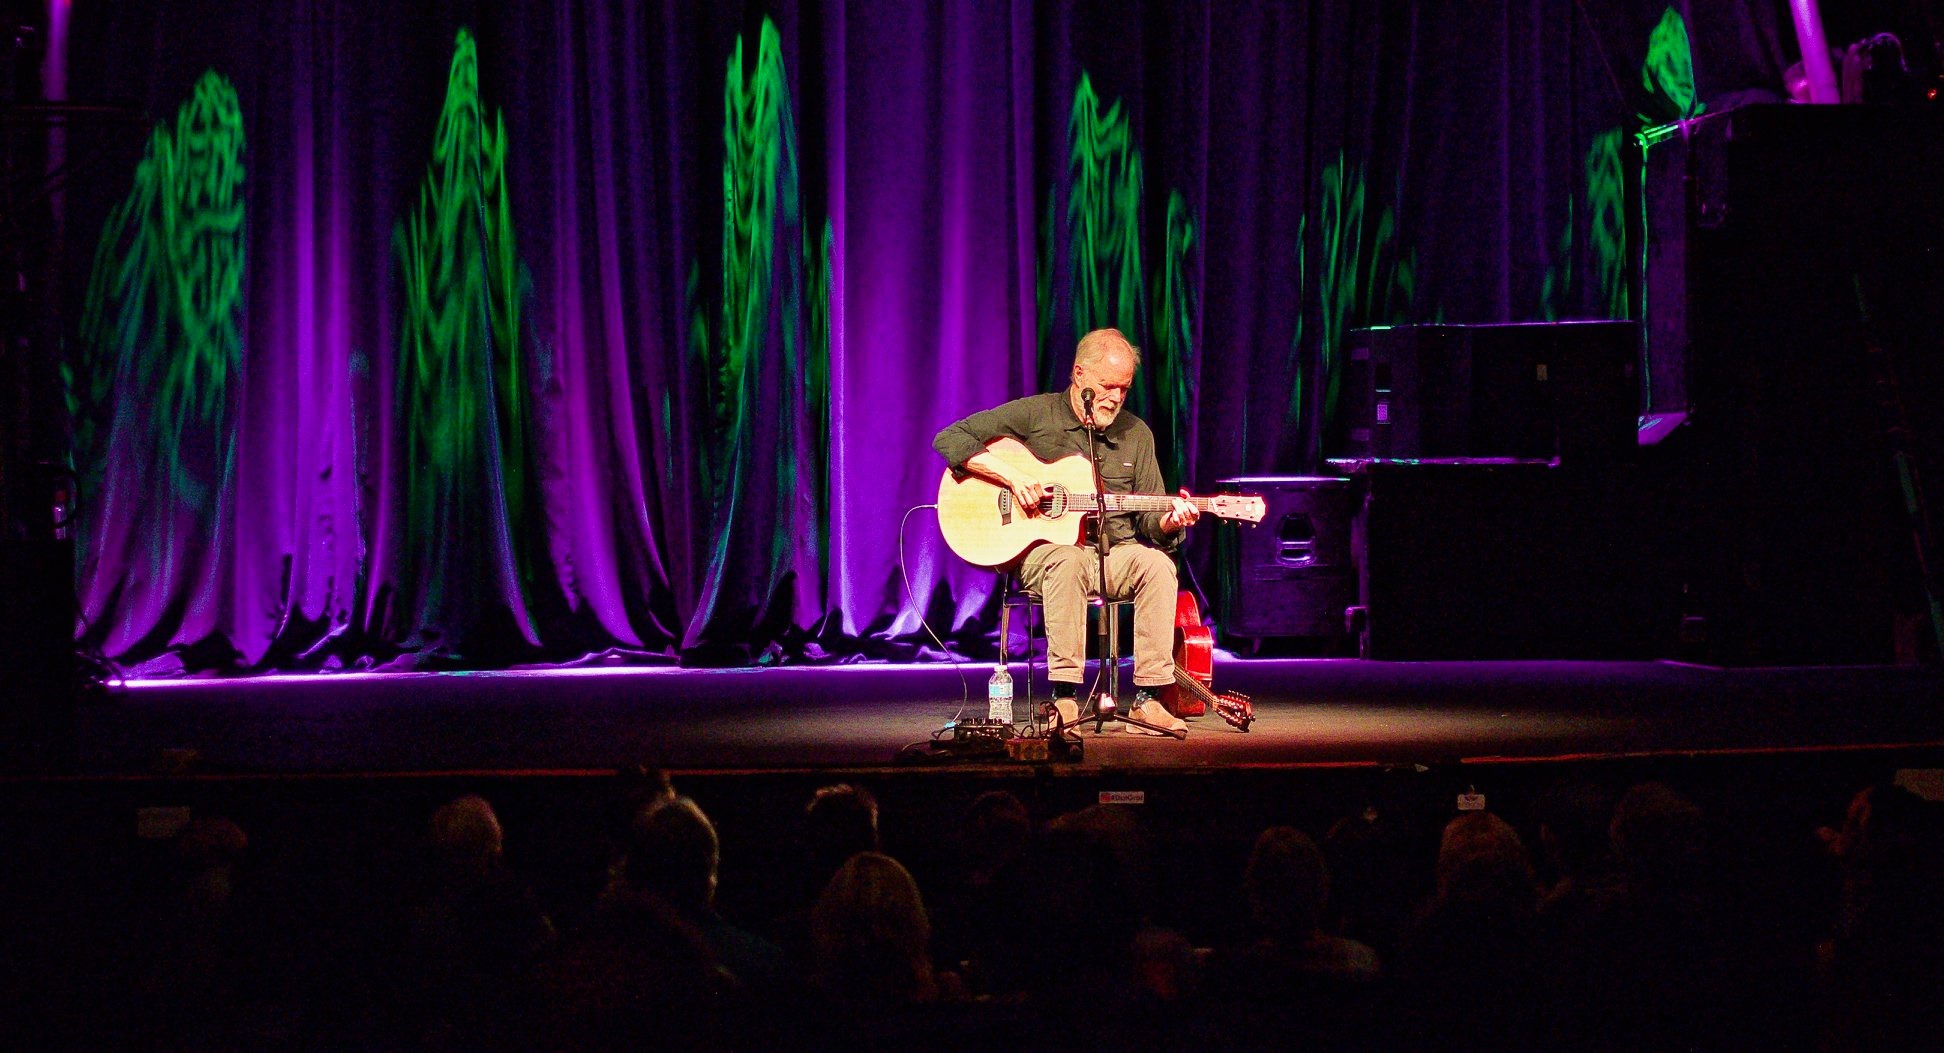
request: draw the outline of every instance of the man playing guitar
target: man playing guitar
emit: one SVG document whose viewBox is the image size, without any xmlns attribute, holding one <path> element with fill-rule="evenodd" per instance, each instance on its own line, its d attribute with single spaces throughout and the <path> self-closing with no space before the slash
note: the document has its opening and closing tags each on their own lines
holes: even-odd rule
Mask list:
<svg viewBox="0 0 1944 1053">
<path fill-rule="evenodd" d="M 997 439 L 1014 439 L 1042 463 L 1089 454 L 1088 429 L 1095 431 L 1101 487 L 1108 494 L 1162 494 L 1165 488 L 1150 427 L 1122 407 L 1140 362 L 1140 351 L 1117 329 L 1099 329 L 1084 335 L 1077 346 L 1069 386 L 1064 391 L 1028 396 L 967 417 L 939 431 L 933 443 L 957 477 L 979 476 L 1007 490 L 1024 514 L 1036 515 L 1055 488 L 1023 458 L 1006 459 L 987 446 Z M 1201 512 L 1185 489 L 1165 507 L 1102 516 L 1110 547 L 1106 563 L 1107 598 L 1134 602 L 1134 680 L 1137 690 L 1132 716 L 1161 728 L 1182 729 L 1186 724 L 1168 713 L 1156 696 L 1175 681 L 1171 649 L 1177 590 L 1173 553 Z M 1096 552 L 1077 544 L 1041 543 L 1026 552 L 1018 567 L 1023 585 L 1041 598 L 1045 613 L 1049 674 L 1062 723 L 1077 718 L 1076 690 L 1082 679 L 1088 597 L 1102 593 Z"/>
</svg>

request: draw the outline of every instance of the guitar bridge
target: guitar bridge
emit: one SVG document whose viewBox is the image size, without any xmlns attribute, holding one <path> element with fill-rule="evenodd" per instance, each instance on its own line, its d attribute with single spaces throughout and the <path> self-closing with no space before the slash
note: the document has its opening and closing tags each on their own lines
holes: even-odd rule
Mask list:
<svg viewBox="0 0 1944 1053">
<path fill-rule="evenodd" d="M 998 496 L 999 513 L 1001 525 L 1010 525 L 1012 517 L 1012 495 L 1009 490 L 1001 489 Z"/>
</svg>

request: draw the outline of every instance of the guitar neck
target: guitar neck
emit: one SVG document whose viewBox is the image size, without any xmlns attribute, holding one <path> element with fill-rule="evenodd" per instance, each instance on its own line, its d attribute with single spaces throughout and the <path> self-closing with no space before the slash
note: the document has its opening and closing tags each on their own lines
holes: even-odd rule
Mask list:
<svg viewBox="0 0 1944 1053">
<path fill-rule="evenodd" d="M 1179 688 L 1200 700 L 1206 705 L 1211 707 L 1219 705 L 1219 699 L 1212 690 L 1177 665 L 1174 672 L 1174 677 Z"/>
<path fill-rule="evenodd" d="M 1175 497 L 1166 495 L 1127 494 L 1109 493 L 1104 495 L 1105 502 L 1103 507 L 1100 495 L 1084 492 L 1074 492 L 1068 496 L 1068 507 L 1081 512 L 1105 511 L 1109 514 L 1172 510 Z M 1202 497 L 1187 498 L 1199 511 L 1206 512 L 1212 511 L 1214 499 Z"/>
</svg>

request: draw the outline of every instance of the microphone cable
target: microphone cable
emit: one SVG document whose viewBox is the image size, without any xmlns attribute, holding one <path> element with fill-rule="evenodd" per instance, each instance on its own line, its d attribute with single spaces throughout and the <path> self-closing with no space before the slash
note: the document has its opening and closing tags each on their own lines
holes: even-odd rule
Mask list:
<svg viewBox="0 0 1944 1053">
<path fill-rule="evenodd" d="M 906 526 L 912 514 L 923 509 L 937 510 L 937 503 L 914 505 L 901 517 L 898 541 L 898 563 L 909 607 L 918 615 L 921 627 L 930 638 L 947 657 L 958 676 L 962 691 L 961 705 L 950 721 L 951 726 L 957 725 L 962 719 L 965 710 L 970 707 L 970 689 L 963 670 L 964 661 L 957 653 L 945 645 L 929 624 L 922 609 L 917 606 L 914 592 L 908 574 L 905 541 Z"/>
</svg>

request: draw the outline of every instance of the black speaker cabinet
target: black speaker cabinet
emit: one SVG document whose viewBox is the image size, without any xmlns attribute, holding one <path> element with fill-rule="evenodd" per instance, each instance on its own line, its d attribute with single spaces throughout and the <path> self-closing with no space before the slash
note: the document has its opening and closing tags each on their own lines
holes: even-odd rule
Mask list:
<svg viewBox="0 0 1944 1053">
<path fill-rule="evenodd" d="M 75 617 L 72 543 L 64 540 L 0 541 L 0 672 L 7 684 L 0 692 L 0 767 L 12 770 L 47 770 L 65 767 L 72 761 L 75 707 Z"/>
<path fill-rule="evenodd" d="M 1773 354 L 1746 327 L 1774 329 L 1798 345 L 1823 344 L 1831 317 L 1855 326 L 1859 277 L 1884 263 L 1901 272 L 1938 250 L 1944 220 L 1944 112 L 1886 107 L 1750 105 L 1654 128 L 1642 134 L 1645 247 L 1639 259 L 1644 321 L 1646 414 L 1708 413 L 1714 400 L 1733 400 L 1737 357 Z"/>
<path fill-rule="evenodd" d="M 1704 657 L 1723 663 L 1790 664 L 1874 663 L 1915 657 L 1913 626 L 1928 621 L 1918 550 L 1935 566 L 1938 543 L 1921 526 L 1944 515 L 1944 369 L 1937 339 L 1944 322 L 1944 113 L 1857 106 L 1754 106 L 1721 112 L 1647 133 L 1643 192 L 1647 241 L 1642 261 L 1648 415 L 1685 421 L 1657 454 L 1668 461 L 1687 500 L 1679 511 L 1689 612 L 1705 630 Z"/>
<path fill-rule="evenodd" d="M 1680 625 L 1678 587 L 1669 568 L 1663 516 L 1651 487 L 1641 485 L 1635 465 L 1575 470 L 1542 462 L 1458 463 L 1375 463 L 1354 468 L 1365 495 L 1352 532 L 1364 611 L 1362 651 L 1368 658 L 1392 660 L 1541 659 L 1643 659 L 1670 654 Z"/>
<path fill-rule="evenodd" d="M 1474 325 L 1413 325 L 1354 330 L 1348 334 L 1342 383 L 1340 455 L 1347 458 L 1401 459 L 1491 457 L 1593 462 L 1629 460 L 1636 445 L 1638 326 L 1625 321 Z"/>
<path fill-rule="evenodd" d="M 1357 493 L 1351 479 L 1339 477 L 1263 476 L 1223 479 L 1216 484 L 1223 493 L 1261 494 L 1268 510 L 1262 523 L 1219 532 L 1219 568 L 1216 619 L 1225 636 L 1252 638 L 1289 637 L 1329 640 L 1346 635 L 1345 612 L 1358 601 L 1350 537 Z"/>
</svg>

